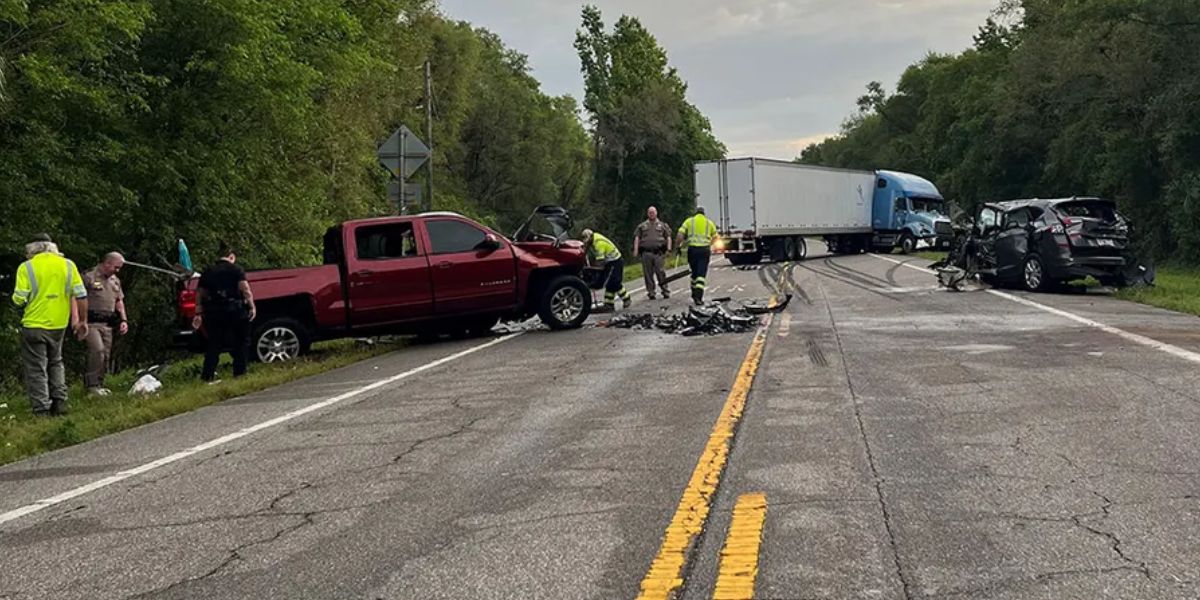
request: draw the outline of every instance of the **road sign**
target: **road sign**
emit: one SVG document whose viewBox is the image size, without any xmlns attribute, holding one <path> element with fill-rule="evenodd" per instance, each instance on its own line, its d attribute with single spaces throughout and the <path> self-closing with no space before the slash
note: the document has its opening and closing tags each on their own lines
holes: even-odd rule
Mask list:
<svg viewBox="0 0 1200 600">
<path fill-rule="evenodd" d="M 419 183 L 404 183 L 404 198 L 401 198 L 401 192 L 400 183 L 397 179 L 388 183 L 387 193 L 389 202 L 398 205 L 402 210 L 410 206 L 420 206 L 423 193 L 423 186 Z"/>
<path fill-rule="evenodd" d="M 379 162 L 395 176 L 402 179 L 408 179 L 431 155 L 430 148 L 410 130 L 405 126 L 401 126 L 386 142 L 378 148 L 377 155 Z"/>
</svg>

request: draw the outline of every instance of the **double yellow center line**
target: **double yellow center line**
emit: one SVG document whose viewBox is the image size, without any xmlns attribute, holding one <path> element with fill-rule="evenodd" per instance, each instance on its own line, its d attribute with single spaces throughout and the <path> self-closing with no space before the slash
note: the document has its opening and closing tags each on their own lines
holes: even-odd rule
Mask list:
<svg viewBox="0 0 1200 600">
<path fill-rule="evenodd" d="M 730 450 L 736 427 L 743 414 L 749 393 L 760 363 L 772 318 L 768 317 L 767 321 L 758 331 L 742 364 L 733 386 L 683 494 L 676 511 L 666 530 L 661 548 L 641 584 L 639 600 L 668 600 L 683 584 L 683 572 L 689 555 L 707 520 Z M 727 586 L 718 581 L 718 591 L 734 594 L 726 597 L 748 598 L 752 595 L 758 554 L 757 540 L 752 546 L 754 556 L 750 557 L 749 533 L 744 534 L 737 529 L 753 529 L 753 536 L 756 540 L 761 536 L 762 519 L 765 514 L 765 496 L 754 495 L 740 499 L 738 505 L 745 510 L 735 512 L 734 523 L 722 558 L 721 573 L 738 573 L 744 575 L 728 580 Z"/>
</svg>

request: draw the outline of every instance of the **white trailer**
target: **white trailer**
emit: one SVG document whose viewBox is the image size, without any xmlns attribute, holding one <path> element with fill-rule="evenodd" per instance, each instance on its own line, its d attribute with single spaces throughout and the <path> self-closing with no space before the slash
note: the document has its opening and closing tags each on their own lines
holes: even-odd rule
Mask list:
<svg viewBox="0 0 1200 600">
<path fill-rule="evenodd" d="M 869 237 L 872 231 L 872 203 L 876 180 L 875 172 L 837 169 L 759 158 L 746 158 L 703 162 L 695 164 L 695 191 L 697 203 L 718 226 L 721 237 L 714 250 L 725 255 L 735 264 L 757 263 L 765 254 L 775 261 L 802 260 L 808 252 L 804 236 L 840 236 Z"/>
</svg>

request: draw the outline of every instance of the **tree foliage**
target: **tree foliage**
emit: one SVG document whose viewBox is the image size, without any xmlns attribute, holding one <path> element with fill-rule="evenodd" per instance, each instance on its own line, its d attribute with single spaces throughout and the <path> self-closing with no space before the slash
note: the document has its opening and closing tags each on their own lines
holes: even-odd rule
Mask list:
<svg viewBox="0 0 1200 600">
<path fill-rule="evenodd" d="M 692 179 L 694 161 L 722 158 L 726 149 L 712 134 L 710 122 L 686 98 L 687 87 L 677 71 L 669 66 L 667 54 L 648 30 L 635 18 L 623 15 L 609 32 L 597 7 L 585 6 L 582 12 L 582 24 L 577 33 L 575 46 L 579 54 L 585 85 L 584 105 L 590 117 L 595 156 L 593 185 L 584 215 L 591 224 L 610 233 L 620 243 L 631 244 L 630 234 L 649 205 L 658 205 L 665 219 L 680 223 L 694 205 Z"/>
<path fill-rule="evenodd" d="M 374 148 L 402 123 L 424 135 L 423 63 L 430 59 L 433 75 L 435 208 L 461 211 L 508 231 L 539 203 L 578 204 L 587 196 L 591 178 L 591 146 L 573 98 L 546 96 L 529 72 L 527 60 L 489 32 L 446 19 L 429 0 L 0 0 L 0 277 L 12 275 L 30 234 L 48 231 L 83 269 L 108 250 L 121 250 L 132 260 L 162 266 L 173 261 L 174 240 L 185 237 L 199 262 L 208 262 L 220 240 L 232 241 L 249 268 L 299 265 L 319 259 L 321 232 L 335 221 L 394 212 L 385 197 L 387 174 L 377 165 Z M 131 268 L 123 274 L 134 324 L 133 342 L 119 345 L 122 361 L 159 356 L 173 320 L 172 282 Z M 15 311 L 0 310 L 0 364 L 15 365 Z M 6 366 L 0 380 L 16 375 Z"/>
<path fill-rule="evenodd" d="M 1115 198 L 1134 220 L 1142 244 L 1157 257 L 1200 263 L 1200 128 L 1200 61 L 1200 25 L 1191 0 L 1008 0 L 979 30 L 973 47 L 958 55 L 930 55 L 904 73 L 892 94 L 873 82 L 839 136 L 803 150 L 800 161 L 853 168 L 896 168 L 931 176 L 948 196 L 967 209 L 982 202 L 1035 196 L 1096 195 Z"/>
</svg>

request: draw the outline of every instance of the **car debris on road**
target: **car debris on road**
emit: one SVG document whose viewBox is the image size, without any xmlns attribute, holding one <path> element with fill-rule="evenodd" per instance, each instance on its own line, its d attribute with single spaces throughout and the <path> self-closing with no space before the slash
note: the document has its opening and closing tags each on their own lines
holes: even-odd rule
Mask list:
<svg viewBox="0 0 1200 600">
<path fill-rule="evenodd" d="M 755 301 L 747 302 L 736 308 L 727 307 L 730 298 L 723 298 L 710 301 L 704 305 L 689 307 L 687 311 L 674 314 L 621 314 L 608 321 L 598 323 L 597 327 L 643 330 L 656 330 L 688 337 L 704 335 L 717 335 L 727 333 L 747 333 L 756 330 L 761 324 L 760 315 L 770 312 L 778 312 L 786 308 L 791 298 L 790 294 L 783 301 L 763 303 Z"/>
</svg>

